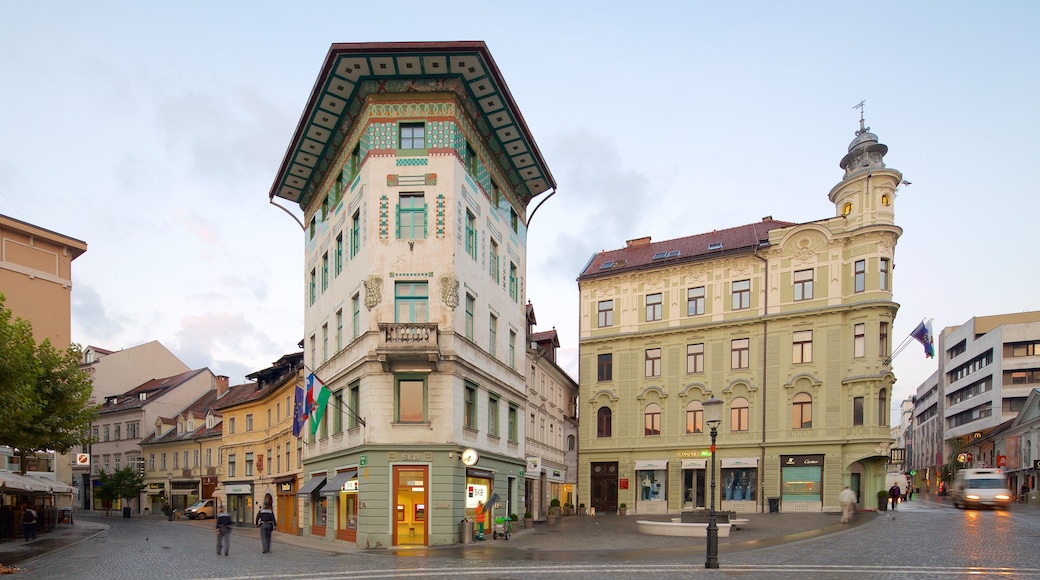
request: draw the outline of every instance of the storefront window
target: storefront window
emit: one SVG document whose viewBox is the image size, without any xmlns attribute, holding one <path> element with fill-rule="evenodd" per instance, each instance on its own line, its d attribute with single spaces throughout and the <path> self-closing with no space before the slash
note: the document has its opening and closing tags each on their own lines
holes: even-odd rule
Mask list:
<svg viewBox="0 0 1040 580">
<path fill-rule="evenodd" d="M 314 512 L 313 517 L 314 525 L 324 527 L 327 523 L 327 514 L 326 510 L 327 506 L 327 497 L 322 495 L 316 495 L 313 505 Z"/>
<path fill-rule="evenodd" d="M 339 492 L 338 513 L 337 515 L 338 529 L 343 530 L 357 530 L 357 492 L 358 478 L 354 477 L 346 483 L 345 489 Z"/>
<path fill-rule="evenodd" d="M 666 499 L 666 490 L 665 486 L 667 478 L 667 471 L 663 469 L 657 470 L 645 470 L 637 471 L 637 480 L 639 483 L 639 498 L 642 500 L 662 500 Z"/>
<path fill-rule="evenodd" d="M 749 468 L 723 468 L 721 471 L 721 478 L 722 486 L 720 492 L 722 500 L 739 501 L 757 501 L 757 469 Z"/>
</svg>

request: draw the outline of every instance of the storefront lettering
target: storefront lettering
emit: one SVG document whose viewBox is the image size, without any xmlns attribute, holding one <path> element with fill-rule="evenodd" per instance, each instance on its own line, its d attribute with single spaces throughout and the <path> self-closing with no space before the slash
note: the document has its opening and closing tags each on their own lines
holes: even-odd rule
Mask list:
<svg viewBox="0 0 1040 580">
<path fill-rule="evenodd" d="M 416 452 L 417 453 L 409 453 L 403 452 L 399 454 L 399 458 L 403 461 L 419 461 L 421 458 L 421 454 Z"/>
</svg>

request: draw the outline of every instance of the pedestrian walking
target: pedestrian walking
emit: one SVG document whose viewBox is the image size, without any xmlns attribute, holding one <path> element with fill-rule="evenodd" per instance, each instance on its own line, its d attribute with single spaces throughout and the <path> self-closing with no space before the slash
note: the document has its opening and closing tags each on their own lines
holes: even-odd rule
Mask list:
<svg viewBox="0 0 1040 580">
<path fill-rule="evenodd" d="M 36 525 L 37 515 L 34 509 L 27 504 L 23 504 L 22 509 L 22 520 L 25 542 L 36 539 Z"/>
<path fill-rule="evenodd" d="M 263 507 L 258 513 L 255 520 L 255 525 L 260 528 L 260 535 L 262 543 L 262 553 L 269 553 L 270 551 L 272 533 L 277 524 L 270 500 L 266 500 Z"/>
<path fill-rule="evenodd" d="M 889 497 L 892 505 L 891 509 L 895 511 L 900 500 L 901 495 L 901 491 L 897 483 L 895 482 L 889 490 Z"/>
<path fill-rule="evenodd" d="M 215 520 L 217 535 L 217 555 L 220 555 L 222 550 L 225 556 L 229 555 L 230 538 L 232 521 L 230 513 L 225 510 L 227 509 L 222 509 L 217 515 Z"/>
<path fill-rule="evenodd" d="M 842 516 L 840 522 L 844 524 L 849 522 L 853 514 L 857 498 L 855 492 L 851 490 L 847 485 L 839 495 L 839 501 L 842 511 Z"/>
</svg>

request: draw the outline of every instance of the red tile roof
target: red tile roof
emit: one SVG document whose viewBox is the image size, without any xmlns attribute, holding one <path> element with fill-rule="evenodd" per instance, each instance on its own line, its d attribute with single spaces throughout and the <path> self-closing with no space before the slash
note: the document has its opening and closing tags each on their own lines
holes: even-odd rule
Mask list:
<svg viewBox="0 0 1040 580">
<path fill-rule="evenodd" d="M 105 403 L 99 407 L 98 412 L 102 414 L 130 409 L 139 408 L 204 372 L 208 372 L 208 368 L 202 368 L 163 378 L 150 380 L 122 394 L 107 398 Z M 139 396 L 143 393 L 147 394 L 144 400 Z"/>
<path fill-rule="evenodd" d="M 768 232 L 773 229 L 795 225 L 795 223 L 766 218 L 759 222 L 660 242 L 650 242 L 650 237 L 633 240 L 624 248 L 596 253 L 578 278 L 579 280 L 612 274 L 620 270 L 630 270 L 650 266 L 656 267 L 665 264 L 690 262 L 739 250 L 747 251 L 759 247 L 762 242 L 768 240 Z M 673 256 L 654 259 L 655 254 L 679 252 Z M 601 266 L 614 263 L 606 268 Z M 716 248 L 717 243 L 722 245 Z"/>
</svg>

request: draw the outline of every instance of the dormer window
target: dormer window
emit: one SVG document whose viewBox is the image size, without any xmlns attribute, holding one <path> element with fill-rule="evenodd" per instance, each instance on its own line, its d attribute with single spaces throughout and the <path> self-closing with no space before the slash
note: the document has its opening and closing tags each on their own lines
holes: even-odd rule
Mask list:
<svg viewBox="0 0 1040 580">
<path fill-rule="evenodd" d="M 714 243 L 709 243 L 708 248 L 709 251 L 715 251 L 722 250 L 723 246 L 723 242 L 712 242 Z"/>
<path fill-rule="evenodd" d="M 141 401 L 145 401 L 147 398 L 147 393 L 141 392 L 143 393 L 139 393 L 139 400 Z"/>
</svg>

